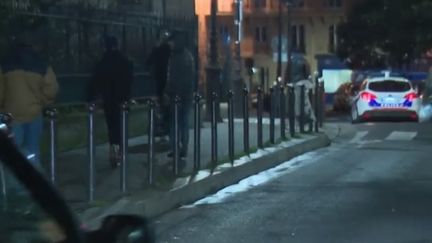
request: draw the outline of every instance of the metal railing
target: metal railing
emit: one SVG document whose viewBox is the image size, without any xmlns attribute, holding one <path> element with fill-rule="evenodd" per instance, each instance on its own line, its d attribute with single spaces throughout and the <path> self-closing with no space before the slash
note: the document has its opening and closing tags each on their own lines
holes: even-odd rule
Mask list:
<svg viewBox="0 0 432 243">
<path fill-rule="evenodd" d="M 323 123 L 324 114 L 323 97 L 324 88 L 322 83 L 315 77 L 313 88 L 308 89 L 303 85 L 295 85 L 291 84 L 275 86 L 270 89 L 271 103 L 269 114 L 269 144 L 276 144 L 274 101 L 277 100 L 280 110 L 279 114 L 280 126 L 280 140 L 283 141 L 288 138 L 286 131 L 288 130 L 291 138 L 296 136 L 297 126 L 300 133 L 306 133 L 305 126 L 309 126 L 309 132 L 318 132 Z M 121 103 L 121 141 L 120 150 L 121 154 L 120 167 L 120 183 L 119 188 L 121 193 L 128 193 L 129 189 L 128 184 L 130 174 L 128 165 L 129 115 L 133 106 L 137 104 L 145 105 L 148 109 L 147 124 L 147 140 L 148 146 L 146 164 L 147 177 L 145 180 L 148 185 L 154 185 L 156 180 L 155 166 L 155 157 L 156 101 L 150 98 Z M 218 165 L 219 160 L 218 153 L 218 139 L 227 139 L 229 160 L 233 165 L 236 157 L 235 146 L 234 96 L 234 92 L 229 91 L 227 95 L 228 107 L 227 138 L 218 138 L 218 124 L 215 113 L 219 98 L 216 94 L 212 94 L 210 127 L 211 133 L 211 168 L 215 169 Z M 96 163 L 95 114 L 98 108 L 96 104 L 87 104 L 87 196 L 89 203 L 95 200 L 97 170 Z M 201 113 L 203 100 L 199 94 L 195 94 L 192 101 L 193 117 L 193 172 L 195 173 L 202 169 L 201 143 L 202 133 L 202 120 Z M 57 121 L 58 113 L 56 109 L 52 108 L 45 111 L 45 115 L 49 123 L 49 179 L 55 186 L 58 182 L 58 169 L 57 132 L 58 126 Z M 172 163 L 172 175 L 180 175 L 180 129 L 179 119 L 182 100 L 178 97 L 172 98 L 174 126 L 174 153 Z M 251 112 L 250 105 L 251 100 L 249 91 L 245 88 L 242 93 L 243 103 L 243 152 L 247 155 L 251 154 L 250 138 L 250 116 Z M 265 148 L 263 135 L 264 105 L 264 90 L 259 86 L 257 93 L 256 115 L 257 121 L 257 139 L 256 143 L 258 148 Z M 0 129 L 3 130 L 10 125 L 10 116 L 0 115 Z M 2 191 L 2 196 L 6 196 L 4 172 L 0 166 L 0 179 Z M 300 110 L 296 112 L 296 94 L 299 94 Z M 279 88 L 279 98 L 274 100 L 273 92 Z M 308 110 L 305 109 L 306 103 L 310 104 Z M 288 129 L 286 125 L 286 119 L 288 119 Z"/>
</svg>

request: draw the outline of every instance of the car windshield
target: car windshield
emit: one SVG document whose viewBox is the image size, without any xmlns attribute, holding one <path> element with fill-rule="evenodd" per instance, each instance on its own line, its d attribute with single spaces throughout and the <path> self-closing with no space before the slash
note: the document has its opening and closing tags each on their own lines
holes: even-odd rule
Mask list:
<svg viewBox="0 0 432 243">
<path fill-rule="evenodd" d="M 401 81 L 389 80 L 384 80 L 386 81 L 374 82 L 369 83 L 369 89 L 376 92 L 404 92 L 408 91 L 412 88 L 411 87 L 410 83 Z"/>
<path fill-rule="evenodd" d="M 55 243 L 65 241 L 65 234 L 58 226 L 39 206 L 31 196 L 27 188 L 21 184 L 11 172 L 3 166 L 2 162 L 0 160 L 0 242 L 9 243 L 9 242 L 18 243 Z"/>
</svg>

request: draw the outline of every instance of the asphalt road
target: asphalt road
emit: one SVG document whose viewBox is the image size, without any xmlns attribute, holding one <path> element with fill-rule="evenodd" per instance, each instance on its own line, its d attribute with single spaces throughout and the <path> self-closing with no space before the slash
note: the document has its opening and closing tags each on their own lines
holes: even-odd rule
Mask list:
<svg viewBox="0 0 432 243">
<path fill-rule="evenodd" d="M 207 204 L 178 209 L 163 216 L 155 221 L 158 233 L 158 242 L 186 242 L 190 243 L 243 242 L 344 242 L 410 243 L 432 242 L 432 124 L 398 123 L 385 123 L 352 125 L 347 123 L 342 123 L 342 134 L 333 141 L 333 146 L 313 152 L 297 163 L 304 164 L 269 182 L 231 196 L 216 204 Z"/>
</svg>

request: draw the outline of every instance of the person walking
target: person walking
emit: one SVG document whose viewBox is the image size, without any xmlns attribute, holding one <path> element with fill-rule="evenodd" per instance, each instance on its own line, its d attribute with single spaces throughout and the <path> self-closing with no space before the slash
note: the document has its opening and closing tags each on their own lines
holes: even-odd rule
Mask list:
<svg viewBox="0 0 432 243">
<path fill-rule="evenodd" d="M 17 145 L 29 159 L 35 168 L 42 170 L 40 159 L 40 141 L 43 129 L 43 109 L 54 102 L 58 91 L 58 85 L 56 77 L 52 67 L 37 53 L 32 45 L 25 38 L 15 43 L 0 64 L 0 112 L 12 114 L 13 118 L 12 125 L 12 132 Z"/>
<path fill-rule="evenodd" d="M 174 129 L 175 125 L 174 112 L 174 101 L 176 96 L 180 97 L 180 102 L 178 115 L 179 135 L 180 144 L 178 144 L 180 153 L 180 157 L 184 158 L 187 156 L 189 139 L 189 118 L 193 103 L 195 72 L 196 72 L 195 67 L 194 59 L 190 51 L 186 48 L 187 40 L 187 36 L 185 32 L 179 31 L 174 31 L 170 43 L 172 50 L 168 66 L 168 76 L 165 94 L 171 99 L 170 106 L 170 144 L 172 152 L 168 154 L 169 157 L 173 157 L 173 152 L 176 145 L 174 139 Z M 182 163 L 179 167 L 180 170 L 184 168 L 186 164 Z"/>
<path fill-rule="evenodd" d="M 171 48 L 168 42 L 170 37 L 170 33 L 166 31 L 162 31 L 160 35 L 160 40 L 158 44 L 152 50 L 149 56 L 146 61 L 147 65 L 151 67 L 152 74 L 155 81 L 156 89 L 156 93 L 159 107 L 157 127 L 156 132 L 156 136 L 163 136 L 168 135 L 169 129 L 168 123 L 165 121 L 169 120 L 169 106 L 164 98 L 164 92 L 167 81 L 168 62 L 170 57 L 171 52 Z"/>
<path fill-rule="evenodd" d="M 130 99 L 131 86 L 133 79 L 133 64 L 120 52 L 117 38 L 113 36 L 109 36 L 105 38 L 105 52 L 101 60 L 96 65 L 91 79 L 89 97 L 88 101 L 93 103 L 97 96 L 100 95 L 102 99 L 104 112 L 107 125 L 110 148 L 109 149 L 109 160 L 112 167 L 115 168 L 120 165 L 121 157 L 121 153 L 126 151 L 120 151 L 121 135 L 121 105 Z"/>
</svg>

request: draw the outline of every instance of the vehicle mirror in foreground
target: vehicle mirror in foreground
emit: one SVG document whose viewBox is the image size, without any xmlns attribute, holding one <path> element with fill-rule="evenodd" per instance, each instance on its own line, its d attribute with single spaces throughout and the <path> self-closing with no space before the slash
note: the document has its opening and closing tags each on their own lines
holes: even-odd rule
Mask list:
<svg viewBox="0 0 432 243">
<path fill-rule="evenodd" d="M 89 242 L 98 242 L 133 243 L 151 243 L 155 242 L 154 231 L 153 227 L 151 227 L 147 220 L 139 216 L 131 215 L 113 215 L 105 218 L 100 229 L 96 231 L 90 232 L 89 231 L 88 236 Z"/>
</svg>

